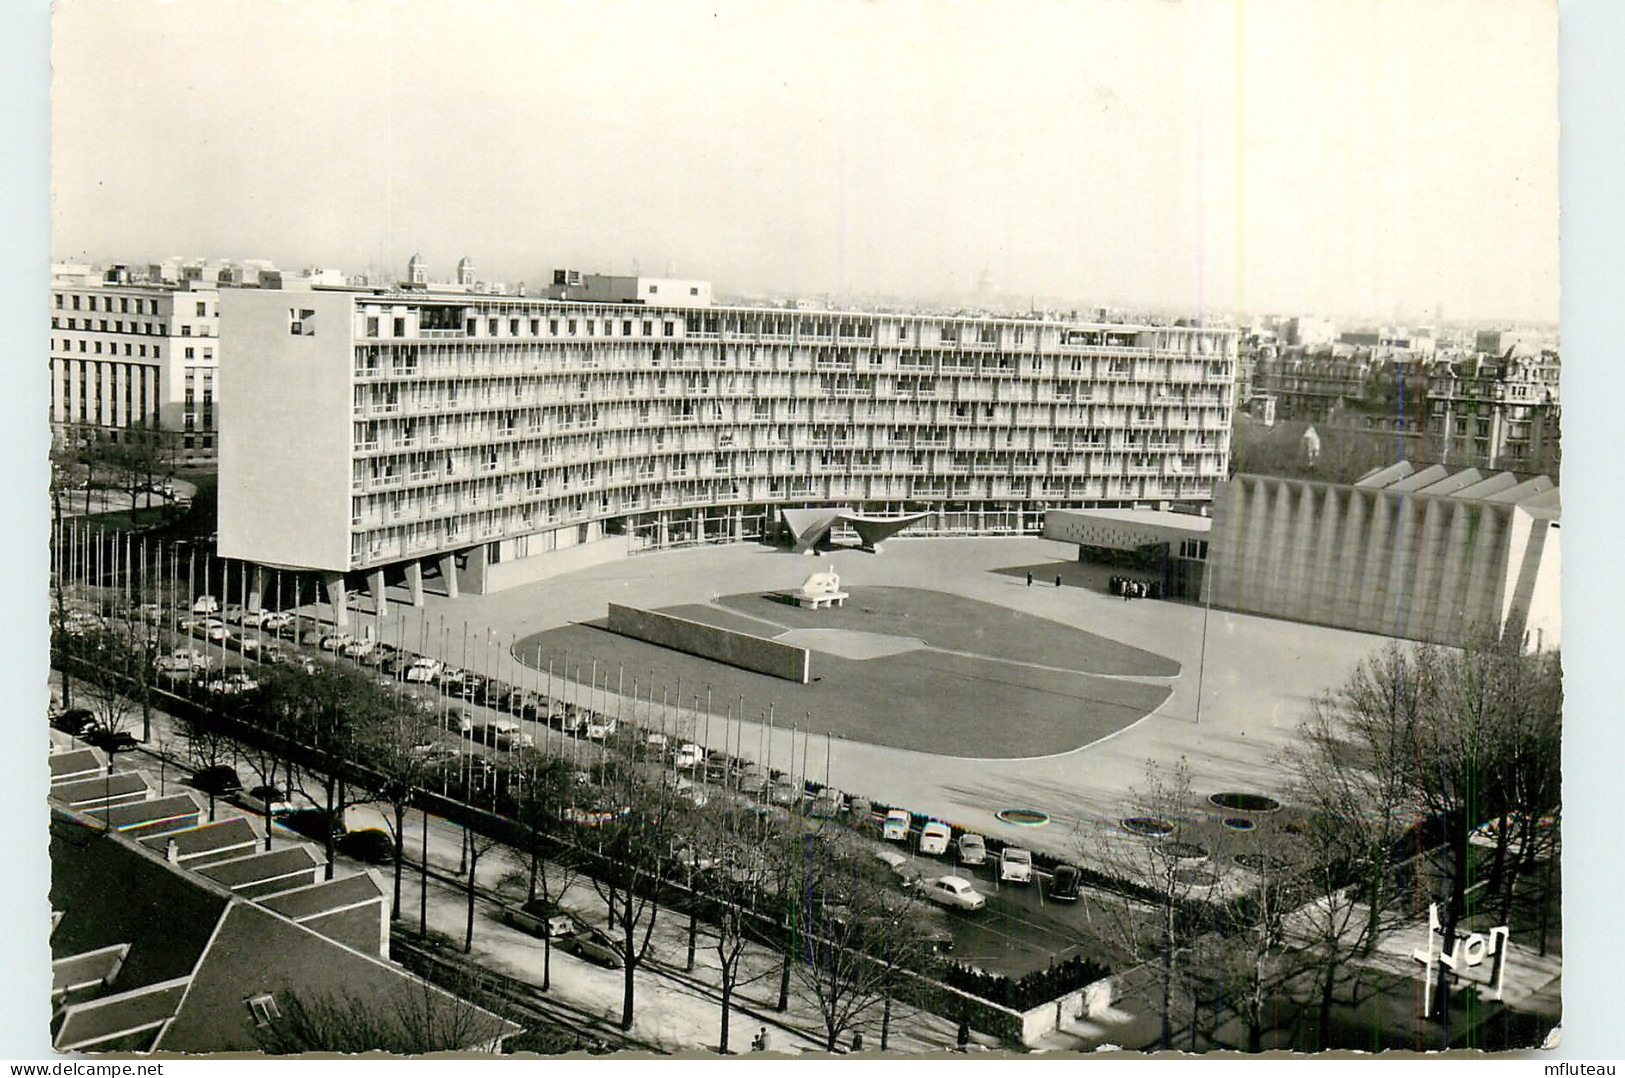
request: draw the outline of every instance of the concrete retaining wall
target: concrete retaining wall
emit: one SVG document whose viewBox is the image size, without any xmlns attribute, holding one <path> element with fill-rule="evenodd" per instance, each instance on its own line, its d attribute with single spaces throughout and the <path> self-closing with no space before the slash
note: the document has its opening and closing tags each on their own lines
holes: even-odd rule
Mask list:
<svg viewBox="0 0 1625 1078">
<path fill-rule="evenodd" d="M 759 637 L 652 611 L 610 603 L 607 628 L 612 632 L 741 668 L 805 684 L 810 681 L 810 653 L 807 649 L 779 643 Z"/>
</svg>

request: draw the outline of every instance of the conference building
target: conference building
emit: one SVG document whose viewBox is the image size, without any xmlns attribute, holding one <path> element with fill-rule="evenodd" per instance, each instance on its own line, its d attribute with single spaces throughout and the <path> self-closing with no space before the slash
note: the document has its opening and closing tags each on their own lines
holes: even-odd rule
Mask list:
<svg viewBox="0 0 1625 1078">
<path fill-rule="evenodd" d="M 708 305 L 645 298 L 618 302 L 439 293 L 429 290 L 260 290 L 221 291 L 222 387 L 240 404 L 221 433 L 219 555 L 254 565 L 319 573 L 338 612 L 346 587 L 367 586 L 381 610 L 386 587 L 404 583 L 411 601 L 421 604 L 425 586 L 448 595 L 497 590 L 643 550 L 707 542 L 809 537 L 806 522 L 837 538 L 877 536 L 906 521 L 910 534 L 1038 534 L 1050 507 L 1149 507 L 1206 502 L 1227 471 L 1237 343 L 1233 329 Z"/>
</svg>

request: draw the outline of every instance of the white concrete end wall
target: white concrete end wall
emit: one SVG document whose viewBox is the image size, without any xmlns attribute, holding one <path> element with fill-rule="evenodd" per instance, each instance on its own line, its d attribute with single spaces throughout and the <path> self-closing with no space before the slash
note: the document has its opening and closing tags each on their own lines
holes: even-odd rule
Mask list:
<svg viewBox="0 0 1625 1078">
<path fill-rule="evenodd" d="M 231 423 L 221 424 L 219 448 L 219 553 L 224 557 L 266 564 L 342 571 L 349 565 L 350 476 L 352 445 L 352 303 L 350 294 L 227 289 L 220 294 L 220 397 L 232 401 Z M 300 335 L 291 334 L 289 309 L 314 312 Z"/>
</svg>

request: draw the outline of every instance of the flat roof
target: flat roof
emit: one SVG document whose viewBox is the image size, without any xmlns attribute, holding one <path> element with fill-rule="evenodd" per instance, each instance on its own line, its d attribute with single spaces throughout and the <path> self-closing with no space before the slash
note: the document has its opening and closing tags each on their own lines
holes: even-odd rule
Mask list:
<svg viewBox="0 0 1625 1078">
<path fill-rule="evenodd" d="M 1106 522 L 1137 525 L 1200 534 L 1211 532 L 1212 524 L 1211 517 L 1168 510 L 1138 509 L 1053 509 L 1047 511 L 1048 515 L 1065 516 L 1099 520 Z"/>
</svg>

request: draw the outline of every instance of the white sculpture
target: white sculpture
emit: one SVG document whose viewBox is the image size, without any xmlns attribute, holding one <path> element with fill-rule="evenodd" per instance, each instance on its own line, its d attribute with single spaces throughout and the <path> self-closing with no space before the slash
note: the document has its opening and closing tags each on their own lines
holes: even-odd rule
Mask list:
<svg viewBox="0 0 1625 1078">
<path fill-rule="evenodd" d="M 831 605 L 842 606 L 849 593 L 840 590 L 840 582 L 838 574 L 833 570 L 812 573 L 808 576 L 799 590 L 790 594 L 791 599 L 799 606 L 815 609 Z"/>
<path fill-rule="evenodd" d="M 833 569 L 809 574 L 801 588 L 801 594 L 811 597 L 833 594 L 839 591 L 839 576 Z"/>
</svg>

